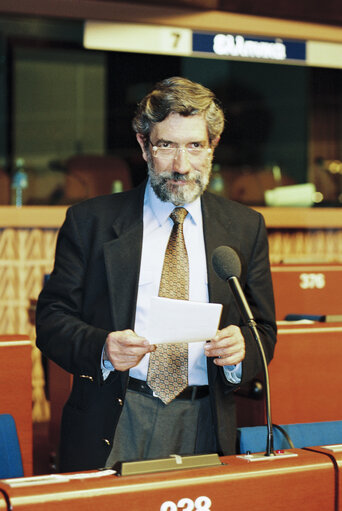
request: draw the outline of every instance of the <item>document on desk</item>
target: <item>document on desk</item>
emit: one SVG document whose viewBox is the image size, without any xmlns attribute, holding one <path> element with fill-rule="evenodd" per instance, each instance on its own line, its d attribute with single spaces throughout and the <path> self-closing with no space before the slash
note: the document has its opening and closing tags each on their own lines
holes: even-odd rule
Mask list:
<svg viewBox="0 0 342 511">
<path fill-rule="evenodd" d="M 201 342 L 209 340 L 215 336 L 218 329 L 222 310 L 222 304 L 205 303 L 171 299 L 162 297 L 153 297 L 151 300 L 150 314 L 147 323 L 147 330 L 146 337 L 151 344 L 189 342 Z"/>
</svg>

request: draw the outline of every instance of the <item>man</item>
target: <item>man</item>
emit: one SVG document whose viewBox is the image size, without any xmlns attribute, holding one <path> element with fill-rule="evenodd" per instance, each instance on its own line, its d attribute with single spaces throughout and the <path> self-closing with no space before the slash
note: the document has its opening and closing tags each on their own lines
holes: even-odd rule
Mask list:
<svg viewBox="0 0 342 511">
<path fill-rule="evenodd" d="M 272 359 L 276 337 L 273 296 L 265 226 L 261 215 L 249 208 L 205 192 L 209 181 L 213 156 L 224 126 L 223 112 L 213 93 L 202 85 L 175 76 L 160 82 L 140 103 L 133 124 L 148 170 L 148 181 L 131 191 L 89 200 L 70 208 L 59 235 L 54 269 L 39 298 L 37 309 L 37 346 L 50 358 L 74 375 L 72 392 L 64 408 L 61 431 L 60 471 L 83 470 L 112 465 L 115 461 L 213 452 L 226 455 L 235 452 L 235 423 L 234 390 L 254 377 L 262 368 L 256 344 L 249 329 L 243 324 L 228 285 L 217 277 L 211 265 L 211 256 L 217 246 L 230 245 L 238 251 L 242 264 L 241 283 L 255 318 L 268 361 Z M 189 343 L 181 356 L 167 354 L 160 345 L 153 345 L 145 338 L 151 298 L 160 294 L 170 240 L 174 229 L 182 230 L 182 263 L 186 259 L 187 277 L 179 270 L 171 280 L 179 278 L 187 282 L 186 297 L 192 301 L 220 303 L 224 306 L 219 330 L 214 338 L 205 343 Z M 165 397 L 154 381 L 163 384 L 177 373 L 169 367 L 173 356 L 184 381 L 173 397 Z M 182 222 L 174 219 L 173 209 L 182 210 L 185 217 L 182 229 L 174 226 Z"/>
</svg>

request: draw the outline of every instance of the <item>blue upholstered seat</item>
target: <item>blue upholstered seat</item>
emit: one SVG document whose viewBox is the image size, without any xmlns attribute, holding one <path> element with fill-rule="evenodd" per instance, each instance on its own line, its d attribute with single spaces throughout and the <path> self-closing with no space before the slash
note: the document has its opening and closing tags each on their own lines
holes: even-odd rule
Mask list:
<svg viewBox="0 0 342 511">
<path fill-rule="evenodd" d="M 0 479 L 16 477 L 20 477 L 24 475 L 20 448 L 17 433 L 15 422 L 12 416 L 8 414 L 0 414 Z"/>
<path fill-rule="evenodd" d="M 328 422 L 304 423 L 290 424 L 281 426 L 287 433 L 291 439 L 294 447 L 298 448 L 338 444 L 342 444 L 342 421 L 326 421 Z M 267 426 L 248 427 L 238 428 L 238 451 L 243 454 L 248 451 L 253 452 L 262 452 L 266 450 Z M 291 447 L 286 438 L 281 431 L 273 427 L 274 445 L 275 450 L 287 449 Z"/>
</svg>

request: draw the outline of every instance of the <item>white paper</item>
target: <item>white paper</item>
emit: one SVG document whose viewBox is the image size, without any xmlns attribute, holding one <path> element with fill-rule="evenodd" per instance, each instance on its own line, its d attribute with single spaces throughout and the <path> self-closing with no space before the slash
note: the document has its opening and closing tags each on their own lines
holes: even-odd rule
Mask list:
<svg viewBox="0 0 342 511">
<path fill-rule="evenodd" d="M 222 305 L 220 304 L 193 302 L 184 300 L 178 300 L 160 297 L 153 297 L 151 300 L 150 314 L 147 323 L 147 330 L 146 337 L 151 344 L 189 342 L 202 342 L 213 338 L 217 332 L 222 311 Z"/>
<path fill-rule="evenodd" d="M 70 474 L 51 474 L 39 476 L 26 477 L 22 477 L 7 479 L 2 480 L 10 486 L 14 488 L 47 484 L 52 484 L 69 482 L 73 479 L 81 479 L 98 478 L 110 475 L 116 474 L 116 471 L 111 469 L 107 469 L 105 470 L 100 470 L 88 473 L 89 472 L 85 472 Z"/>
</svg>

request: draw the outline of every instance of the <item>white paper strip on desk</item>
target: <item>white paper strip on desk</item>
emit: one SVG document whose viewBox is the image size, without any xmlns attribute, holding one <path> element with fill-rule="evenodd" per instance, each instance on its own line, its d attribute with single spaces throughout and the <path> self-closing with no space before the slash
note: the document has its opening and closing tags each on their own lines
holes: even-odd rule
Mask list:
<svg viewBox="0 0 342 511">
<path fill-rule="evenodd" d="M 171 299 L 162 297 L 153 297 L 151 300 L 151 305 L 146 336 L 151 344 L 189 342 L 202 342 L 213 338 L 217 332 L 222 311 L 222 304 L 205 303 Z"/>
</svg>

